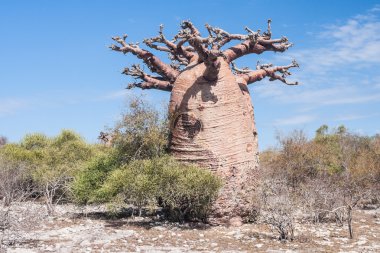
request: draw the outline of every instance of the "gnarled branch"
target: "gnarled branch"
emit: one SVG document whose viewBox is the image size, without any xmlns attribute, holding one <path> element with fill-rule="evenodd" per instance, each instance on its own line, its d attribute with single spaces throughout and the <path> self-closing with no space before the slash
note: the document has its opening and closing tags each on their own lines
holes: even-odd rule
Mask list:
<svg viewBox="0 0 380 253">
<path fill-rule="evenodd" d="M 125 53 L 131 53 L 142 59 L 151 71 L 159 74 L 161 77 L 154 77 L 142 72 L 140 68 L 134 67 L 125 70 L 124 73 L 133 76 L 142 80 L 142 83 L 136 83 L 132 85 L 133 87 L 148 88 L 157 88 L 165 90 L 170 90 L 181 70 L 183 66 L 187 66 L 190 64 L 204 63 L 206 68 L 203 74 L 204 78 L 210 81 L 217 78 L 221 65 L 221 61 L 225 60 L 229 63 L 238 58 L 250 53 L 260 54 L 267 51 L 283 52 L 293 45 L 284 37 L 277 39 L 272 39 L 271 20 L 268 20 L 268 24 L 267 31 L 261 33 L 260 30 L 255 31 L 245 26 L 246 34 L 232 34 L 220 28 L 211 26 L 206 23 L 206 28 L 208 32 L 208 37 L 202 37 L 200 32 L 191 21 L 182 21 L 180 30 L 173 40 L 168 40 L 163 33 L 163 25 L 160 25 L 159 33 L 156 37 L 145 39 L 144 42 L 148 47 L 168 53 L 171 64 L 167 64 L 163 62 L 149 51 L 143 49 L 136 43 L 126 43 L 127 36 L 112 38 L 120 45 L 110 45 L 111 49 Z M 285 83 L 290 85 L 298 83 L 290 83 L 286 81 L 286 77 L 291 74 L 286 70 L 291 67 L 295 67 L 295 63 L 290 66 L 274 67 L 271 65 L 259 65 L 257 70 L 253 71 L 248 69 L 238 69 L 234 64 L 232 67 L 235 72 L 243 82 L 250 83 L 254 82 L 263 78 L 269 76 L 271 80 L 280 80 Z M 227 49 L 222 52 L 220 49 L 232 40 L 238 40 L 240 43 Z"/>
<path fill-rule="evenodd" d="M 174 41 L 170 41 L 164 36 L 163 31 L 164 26 L 161 24 L 160 26 L 159 35 L 155 37 L 147 39 L 143 41 L 146 45 L 157 50 L 168 52 L 170 53 L 170 58 L 173 62 L 173 60 L 177 60 L 180 64 L 185 65 L 187 65 L 192 58 L 193 58 L 195 54 L 191 51 L 194 51 L 193 48 L 187 47 L 183 47 L 183 45 L 186 41 L 187 40 L 181 41 L 177 44 L 176 45 Z M 166 46 L 160 46 L 153 43 L 162 43 Z"/>
<path fill-rule="evenodd" d="M 136 82 L 128 85 L 127 89 L 130 89 L 134 87 L 138 87 L 144 89 L 157 89 L 167 91 L 171 91 L 173 87 L 173 84 L 161 77 L 154 77 L 149 75 L 144 72 L 138 64 L 134 64 L 131 68 L 125 68 L 123 72 L 122 73 L 133 77 L 136 79 L 140 79 L 144 82 Z"/>
<path fill-rule="evenodd" d="M 120 47 L 115 45 L 111 45 L 110 48 L 115 51 L 123 52 L 125 54 L 129 52 L 135 55 L 139 58 L 143 60 L 146 65 L 148 66 L 151 71 L 157 73 L 166 78 L 171 82 L 174 82 L 176 78 L 179 74 L 179 72 L 163 62 L 159 58 L 155 56 L 150 52 L 139 47 L 138 44 L 127 44 L 125 40 L 128 36 L 124 34 L 123 38 L 117 37 L 113 37 L 112 39 L 117 42 L 122 46 Z"/>
<path fill-rule="evenodd" d="M 171 91 L 173 87 L 169 82 L 143 82 L 137 83 L 137 82 L 128 85 L 127 89 L 131 89 L 135 87 L 137 87 L 143 89 L 156 89 L 164 91 Z"/>
<path fill-rule="evenodd" d="M 256 54 L 260 54 L 266 51 L 283 52 L 293 45 L 292 43 L 289 43 L 287 38 L 283 37 L 279 39 L 271 39 L 271 20 L 268 20 L 268 29 L 269 30 L 260 35 L 260 29 L 256 32 L 252 31 L 250 28 L 246 27 L 245 29 L 248 33 L 247 37 L 241 36 L 240 38 L 244 40 L 243 42 L 227 49 L 223 52 L 228 62 L 232 62 L 234 60 L 247 54 L 255 53 Z"/>
<path fill-rule="evenodd" d="M 194 49 L 197 52 L 199 59 L 198 61 L 205 62 L 207 61 L 209 54 L 209 52 L 208 47 L 211 42 L 210 38 L 202 38 L 200 33 L 198 29 L 189 21 L 183 21 L 181 25 L 183 29 L 181 33 L 177 36 L 180 36 L 186 40 Z"/>
<path fill-rule="evenodd" d="M 248 35 L 236 34 L 231 34 L 222 29 L 217 27 L 213 27 L 207 24 L 206 23 L 206 27 L 208 31 L 211 38 L 213 38 L 212 45 L 212 49 L 217 50 L 218 50 L 226 44 L 230 42 L 232 40 L 244 40 L 248 39 Z"/>
<path fill-rule="evenodd" d="M 269 81 L 279 80 L 288 85 L 298 85 L 298 82 L 288 82 L 285 78 L 291 74 L 288 69 L 295 67 L 299 67 L 299 64 L 293 59 L 292 63 L 286 66 L 274 66 L 274 68 L 272 64 L 262 64 L 264 65 L 257 64 L 256 70 L 250 70 L 247 68 L 239 69 L 232 62 L 232 69 L 235 73 L 239 79 L 239 81 L 244 83 L 248 85 L 257 81 L 261 80 L 266 77 L 270 77 Z M 282 73 L 280 75 L 276 73 L 276 72 Z"/>
</svg>

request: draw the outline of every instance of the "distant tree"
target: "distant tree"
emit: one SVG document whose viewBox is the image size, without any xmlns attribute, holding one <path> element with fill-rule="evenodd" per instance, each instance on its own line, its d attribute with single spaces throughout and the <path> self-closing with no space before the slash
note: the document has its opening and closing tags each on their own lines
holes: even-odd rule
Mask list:
<svg viewBox="0 0 380 253">
<path fill-rule="evenodd" d="M 343 125 L 339 125 L 341 126 L 338 126 L 336 133 L 337 131 L 337 134 L 345 134 L 347 132 L 347 128 Z"/>
<path fill-rule="evenodd" d="M 321 136 L 322 136 L 328 133 L 328 127 L 327 125 L 323 125 L 317 129 L 316 132 L 316 137 Z"/>
<path fill-rule="evenodd" d="M 80 136 L 73 132 L 68 130 L 63 130 L 57 137 L 47 137 L 46 135 L 37 133 L 27 135 L 18 143 L 5 145 L 0 151 L 0 155 L 2 155 L 9 160 L 8 164 L 14 165 L 14 168 L 21 168 L 13 172 L 22 171 L 23 176 L 26 176 L 33 181 L 35 195 L 36 194 L 43 196 L 46 204 L 47 208 L 49 214 L 54 214 L 55 205 L 68 195 L 68 184 L 73 178 L 75 173 L 82 167 L 83 163 L 90 159 L 94 152 L 94 148 L 86 143 Z"/>
<path fill-rule="evenodd" d="M 6 144 L 7 142 L 7 138 L 3 136 L 0 136 L 0 147 Z"/>
<path fill-rule="evenodd" d="M 53 138 L 47 139 L 47 145 L 40 143 L 37 137 L 35 143 L 30 143 L 30 137 L 23 142 L 29 142 L 33 148 L 35 152 L 41 153 L 42 159 L 35 164 L 36 168 L 33 174 L 34 179 L 39 187 L 40 192 L 43 194 L 48 211 L 49 214 L 54 214 L 55 206 L 62 198 L 67 196 L 69 189 L 68 184 L 73 178 L 75 173 L 82 165 L 86 161 L 91 157 L 92 151 L 90 146 L 86 144 L 82 138 L 74 132 L 67 130 L 63 130 L 59 135 Z"/>
</svg>

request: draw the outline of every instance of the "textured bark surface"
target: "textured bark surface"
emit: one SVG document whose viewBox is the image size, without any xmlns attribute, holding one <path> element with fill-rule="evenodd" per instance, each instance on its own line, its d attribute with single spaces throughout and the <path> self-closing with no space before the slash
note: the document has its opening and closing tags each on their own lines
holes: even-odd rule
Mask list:
<svg viewBox="0 0 380 253">
<path fill-rule="evenodd" d="M 232 72 L 228 64 L 224 59 L 220 58 L 221 67 L 216 80 L 211 83 L 203 78 L 206 67 L 203 63 L 196 65 L 185 70 L 178 76 L 172 91 L 170 102 L 171 130 L 170 151 L 176 158 L 182 161 L 196 163 L 213 171 L 222 178 L 225 184 L 215 205 L 214 215 L 218 217 L 244 216 L 252 207 L 252 193 L 257 182 L 258 164 L 258 153 L 257 134 L 254 122 L 253 109 L 249 92 L 245 84 L 239 84 L 236 77 Z"/>
</svg>

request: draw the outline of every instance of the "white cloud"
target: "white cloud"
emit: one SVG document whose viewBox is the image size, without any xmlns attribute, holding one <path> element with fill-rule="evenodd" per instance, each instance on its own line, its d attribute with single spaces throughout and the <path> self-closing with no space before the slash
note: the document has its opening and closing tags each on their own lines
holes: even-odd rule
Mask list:
<svg viewBox="0 0 380 253">
<path fill-rule="evenodd" d="M 124 89 L 116 91 L 113 91 L 102 95 L 98 93 L 93 93 L 92 94 L 90 90 L 87 95 L 80 94 L 74 93 L 67 93 L 60 91 L 49 91 L 48 93 L 40 94 L 34 94 L 27 98 L 6 98 L 0 99 L 0 117 L 6 116 L 15 113 L 20 110 L 27 109 L 36 109 L 56 107 L 60 107 L 70 105 L 75 105 L 83 103 L 96 102 L 115 100 L 119 100 L 125 98 L 132 93 L 131 91 Z"/>
<path fill-rule="evenodd" d="M 366 115 L 358 114 L 353 114 L 341 115 L 337 117 L 336 117 L 334 121 L 351 121 L 355 120 L 368 118 L 375 117 L 379 116 L 380 114 L 376 113 L 377 114 L 370 114 Z"/>
<path fill-rule="evenodd" d="M 331 25 L 325 28 L 327 29 L 319 36 L 323 40 L 322 43 L 326 46 L 309 50 L 304 50 L 296 52 L 294 56 L 302 62 L 304 66 L 313 70 L 325 71 L 329 68 L 340 68 L 345 65 L 355 64 L 357 68 L 367 64 L 380 63 L 380 22 L 377 16 L 372 13 L 368 13 L 365 15 L 359 15 L 350 19 L 344 25 Z"/>
<path fill-rule="evenodd" d="M 128 90 L 124 89 L 123 90 L 115 91 L 109 93 L 105 95 L 100 97 L 99 100 L 113 100 L 117 99 L 124 98 L 130 93 Z"/>
<path fill-rule="evenodd" d="M 371 12 L 379 12 L 380 10 L 380 5 L 378 4 L 374 6 L 370 11 Z"/>
<path fill-rule="evenodd" d="M 374 101 L 380 101 L 380 94 L 376 94 L 372 95 L 361 95 L 355 96 L 355 95 L 348 97 L 342 97 L 330 100 L 331 101 L 325 101 L 321 104 L 325 105 L 329 105 L 348 104 L 353 104 L 366 103 Z"/>
<path fill-rule="evenodd" d="M 342 86 L 342 85 L 325 88 L 308 88 L 302 89 L 301 87 L 292 89 L 288 87 L 283 87 L 276 85 L 263 85 L 255 88 L 255 93 L 264 98 L 269 98 L 284 104 L 303 104 L 309 107 L 316 107 L 333 105 L 354 104 L 368 103 L 369 102 L 380 101 L 380 92 L 369 94 L 354 85 L 348 85 Z"/>
<path fill-rule="evenodd" d="M 280 84 L 263 81 L 263 85 L 259 85 L 254 88 L 254 92 L 260 97 L 269 98 L 280 103 L 287 104 L 300 104 L 303 109 L 307 108 L 309 110 L 322 106 L 326 106 L 350 104 L 361 104 L 380 101 L 379 84 L 378 85 L 379 76 L 376 72 L 376 68 L 380 68 L 380 22 L 375 9 L 380 8 L 380 4 L 364 15 L 358 15 L 348 20 L 342 25 L 330 25 L 325 27 L 325 31 L 314 38 L 319 41 L 321 46 L 299 50 L 293 48 L 285 54 L 278 55 L 274 61 L 288 61 L 295 59 L 300 62 L 301 68 L 295 71 L 295 79 L 299 80 L 301 84 L 299 87 L 285 87 Z"/>
<path fill-rule="evenodd" d="M 342 25 L 333 24 L 324 27 L 324 31 L 318 35 L 310 36 L 313 40 L 318 42 L 321 46 L 307 49 L 297 50 L 297 47 L 293 48 L 286 53 L 276 56 L 280 60 L 289 61 L 293 59 L 297 59 L 301 66 L 300 74 L 302 83 L 315 77 L 319 78 L 326 78 L 327 74 L 333 71 L 341 71 L 347 67 L 354 69 L 361 69 L 370 67 L 374 64 L 380 64 L 380 21 L 379 14 L 373 11 L 369 11 L 364 15 L 358 15 L 348 20 Z"/>
<path fill-rule="evenodd" d="M 15 113 L 17 111 L 27 107 L 28 106 L 28 102 L 26 100 L 10 98 L 8 98 L 6 99 L 0 100 L 0 117 L 3 116 Z"/>
<path fill-rule="evenodd" d="M 317 118 L 315 116 L 311 115 L 300 115 L 296 116 L 283 119 L 279 119 L 274 122 L 274 125 L 282 126 L 289 125 L 296 125 L 308 123 L 313 121 Z"/>
</svg>

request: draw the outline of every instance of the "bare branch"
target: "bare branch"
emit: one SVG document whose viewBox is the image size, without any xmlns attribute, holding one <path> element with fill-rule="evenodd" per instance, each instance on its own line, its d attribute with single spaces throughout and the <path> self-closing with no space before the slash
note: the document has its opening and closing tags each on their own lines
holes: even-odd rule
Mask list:
<svg viewBox="0 0 380 253">
<path fill-rule="evenodd" d="M 267 26 L 267 31 L 263 33 L 263 36 L 268 37 L 268 39 L 270 39 L 272 34 L 271 33 L 271 21 L 272 23 L 271 19 L 268 19 L 267 24 L 268 28 Z"/>
<path fill-rule="evenodd" d="M 163 29 L 164 27 L 162 23 L 160 26 L 159 33 L 159 35 L 155 37 L 149 39 L 145 39 L 143 42 L 149 46 L 152 47 L 154 42 L 164 43 L 167 47 L 166 49 L 170 51 L 167 52 L 174 51 L 175 51 L 177 47 L 174 43 L 166 39 L 166 38 L 163 33 Z"/>
<path fill-rule="evenodd" d="M 156 89 L 166 91 L 171 91 L 173 87 L 169 82 L 165 82 L 165 84 L 162 80 L 162 82 L 149 82 L 133 83 L 128 85 L 127 89 L 131 89 L 135 87 L 137 87 L 143 89 Z"/>
<path fill-rule="evenodd" d="M 232 69 L 235 73 L 236 74 L 244 74 L 252 72 L 252 70 L 251 70 L 247 67 L 245 67 L 242 69 L 237 68 L 234 62 L 231 62 L 231 65 Z"/>
<path fill-rule="evenodd" d="M 208 80 L 215 80 L 218 74 L 221 64 L 218 58 L 223 57 L 228 63 L 238 58 L 250 53 L 260 54 L 266 51 L 283 52 L 293 45 L 284 37 L 277 39 L 272 39 L 271 22 L 269 18 L 267 30 L 262 35 L 260 30 L 255 31 L 245 26 L 246 34 L 231 34 L 223 29 L 206 24 L 206 28 L 208 32 L 208 37 L 202 37 L 198 29 L 189 21 L 182 21 L 180 30 L 173 40 L 168 40 L 163 33 L 164 26 L 160 25 L 159 31 L 156 37 L 145 39 L 144 43 L 149 47 L 160 51 L 167 52 L 172 64 L 169 65 L 164 63 L 150 52 L 140 48 L 137 43 L 126 43 L 127 35 L 112 38 L 121 46 L 112 45 L 110 49 L 126 53 L 130 52 L 142 59 L 151 71 L 157 73 L 164 78 L 152 77 L 142 72 L 140 69 L 133 65 L 131 70 L 127 68 L 124 73 L 141 79 L 149 84 L 139 84 L 140 87 L 156 87 L 150 83 L 165 82 L 161 85 L 166 85 L 174 83 L 177 76 L 178 76 L 182 66 L 186 66 L 191 63 L 204 63 L 207 68 L 202 76 Z M 271 80 L 280 80 L 288 85 L 298 84 L 286 82 L 286 77 L 291 74 L 287 70 L 287 66 L 277 67 L 270 65 L 258 65 L 257 70 L 253 71 L 246 69 L 239 69 L 233 64 L 232 69 L 236 74 L 241 76 L 248 83 L 250 83 L 263 78 L 269 76 Z M 232 40 L 238 40 L 242 42 L 221 52 L 219 49 Z M 149 77 L 155 79 L 151 81 L 144 79 Z"/>
<path fill-rule="evenodd" d="M 164 36 L 163 31 L 164 26 L 161 24 L 160 26 L 159 35 L 155 37 L 147 39 L 143 41 L 146 45 L 157 50 L 168 52 L 174 57 L 170 57 L 171 60 L 176 60 L 182 64 L 183 65 L 187 65 L 192 58 L 193 58 L 195 54 L 190 51 L 194 51 L 193 48 L 187 47 L 183 47 L 183 44 L 187 41 L 186 39 L 181 41 L 177 44 L 174 43 L 176 42 L 170 41 Z M 166 46 L 160 46 L 153 43 L 162 43 Z"/>
<path fill-rule="evenodd" d="M 188 28 L 190 30 L 191 34 L 195 36 L 199 36 L 201 35 L 198 29 L 188 20 L 187 21 L 183 21 L 181 25 L 182 28 L 184 29 Z"/>
<path fill-rule="evenodd" d="M 232 68 L 239 78 L 243 79 L 247 85 L 255 82 L 261 80 L 266 77 L 270 77 L 269 81 L 279 80 L 288 85 L 298 85 L 298 82 L 288 82 L 285 78 L 291 74 L 288 69 L 295 67 L 299 67 L 299 65 L 294 59 L 291 64 L 286 66 L 275 66 L 274 68 L 272 64 L 268 64 L 260 65 L 259 62 L 255 70 L 250 70 L 247 68 L 240 69 L 236 68 L 235 64 L 232 64 Z M 280 71 L 281 75 L 275 73 Z"/>
<path fill-rule="evenodd" d="M 132 44 L 134 43 L 127 44 L 125 40 L 128 36 L 124 34 L 123 38 L 117 37 L 113 37 L 112 39 L 120 44 L 122 47 L 117 46 L 115 45 L 111 45 L 110 48 L 115 51 L 123 52 L 125 54 L 129 52 L 135 55 L 139 58 L 143 60 L 146 65 L 148 66 L 151 71 L 157 73 L 166 78 L 172 82 L 174 82 L 179 73 L 179 72 L 168 65 L 162 62 L 159 58 L 155 56 L 150 52 L 139 47 L 138 44 Z"/>
<path fill-rule="evenodd" d="M 135 78 L 136 79 L 140 79 L 144 81 L 140 83 L 136 82 L 127 86 L 128 90 L 134 87 L 138 87 L 144 89 L 158 89 L 167 91 L 171 91 L 173 86 L 169 81 L 164 79 L 160 77 L 153 77 L 145 73 L 138 64 L 134 64 L 131 68 L 125 68 L 123 72 L 123 74 L 129 75 Z"/>
<path fill-rule="evenodd" d="M 207 24 L 206 23 L 206 27 L 209 33 L 211 38 L 213 38 L 212 47 L 212 49 L 217 50 L 219 49 L 227 43 L 231 41 L 232 40 L 243 40 L 248 39 L 248 36 L 247 35 L 235 34 L 231 34 L 222 29 L 217 27 L 213 27 Z"/>
<path fill-rule="evenodd" d="M 245 36 L 235 37 L 237 39 L 245 40 L 239 44 L 229 48 L 223 52 L 228 62 L 232 62 L 234 60 L 247 54 L 255 53 L 256 54 L 260 54 L 266 51 L 283 52 L 293 45 L 292 43 L 289 43 L 287 38 L 283 37 L 279 39 L 271 39 L 272 32 L 271 31 L 271 20 L 268 20 L 268 29 L 269 30 L 260 35 L 260 29 L 256 32 L 245 26 L 245 29 L 249 34 Z"/>
</svg>

